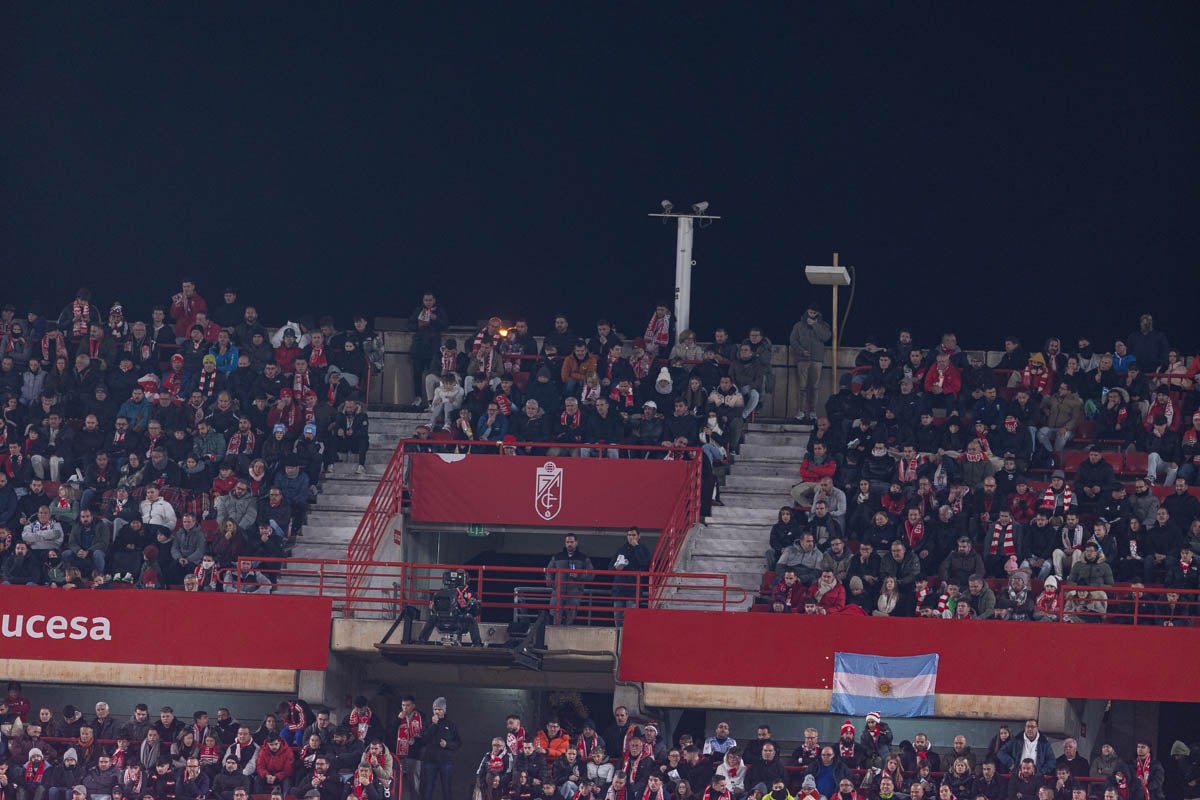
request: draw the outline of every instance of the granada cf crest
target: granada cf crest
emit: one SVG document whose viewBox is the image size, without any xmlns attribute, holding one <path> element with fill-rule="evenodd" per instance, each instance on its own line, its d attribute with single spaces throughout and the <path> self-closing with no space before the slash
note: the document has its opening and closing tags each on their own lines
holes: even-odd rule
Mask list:
<svg viewBox="0 0 1200 800">
<path fill-rule="evenodd" d="M 563 469 L 551 461 L 548 461 L 536 471 L 535 510 L 539 517 L 546 521 L 554 519 L 562 509 L 563 477 Z"/>
</svg>

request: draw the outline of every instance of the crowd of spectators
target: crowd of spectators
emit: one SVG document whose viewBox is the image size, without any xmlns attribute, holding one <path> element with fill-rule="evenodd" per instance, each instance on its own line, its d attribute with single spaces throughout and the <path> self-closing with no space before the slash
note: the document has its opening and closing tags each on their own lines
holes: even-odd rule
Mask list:
<svg viewBox="0 0 1200 800">
<path fill-rule="evenodd" d="M 1200 545 L 1200 414 L 1196 381 L 1200 356 L 1187 366 L 1145 314 L 1136 333 L 1114 344 L 1113 353 L 1097 353 L 1086 337 L 1069 353 L 1053 338 L 1039 352 L 1027 354 L 1014 336 L 1005 340 L 1005 354 L 996 368 L 985 366 L 982 353 L 965 353 L 951 333 L 929 354 L 916 347 L 906 330 L 889 350 L 872 341 L 857 355 L 859 369 L 845 378 L 812 428 L 791 499 L 771 529 L 767 565 L 771 581 L 763 590 L 774 611 L 1022 620 L 1113 621 L 1187 626 L 1196 616 L 1200 571 L 1192 560 Z"/>
<path fill-rule="evenodd" d="M 195 591 L 270 591 L 270 581 L 259 570 L 238 568 L 259 559 L 284 556 L 298 534 L 323 479 L 345 457 L 363 473 L 370 425 L 361 400 L 369 372 L 382 364 L 382 346 L 365 316 L 356 314 L 351 328 L 339 331 L 331 317 L 285 321 L 272 332 L 231 285 L 224 288 L 221 301 L 211 307 L 188 278 L 166 304 L 135 312 L 114 300 L 103 313 L 87 288 L 80 288 L 56 317 L 31 303 L 21 316 L 11 303 L 0 310 L 0 576 L 4 583 L 96 588 L 181 586 Z"/>
<path fill-rule="evenodd" d="M 1076 741 L 1068 738 L 1059 757 L 1031 719 L 1017 737 L 1003 725 L 985 753 L 969 746 L 964 735 L 954 735 L 952 746 L 939 753 L 924 733 L 917 733 L 911 741 L 895 742 L 891 729 L 876 712 L 868 714 L 860 734 L 850 720 L 844 721 L 837 741 L 820 743 L 816 728 L 807 728 L 802 742 L 789 752 L 773 735 L 769 725 L 758 725 L 754 739 L 739 744 L 725 721 L 717 724 L 712 735 L 700 741 L 681 733 L 674 745 L 654 723 L 635 724 L 624 707 L 616 708 L 613 723 L 602 729 L 591 719 L 581 720 L 571 731 L 553 716 L 536 732 L 526 729 L 519 715 L 509 715 L 476 767 L 477 795 L 488 800 L 564 799 L 627 800 L 794 800 L 923 800 L 927 798 L 987 800 L 1085 800 L 1090 797 L 1112 800 L 1162 800 L 1168 780 L 1182 791 L 1195 791 L 1200 771 L 1193 749 L 1178 741 L 1171 748 L 1170 772 L 1150 753 L 1150 743 L 1141 739 L 1131 760 L 1122 760 L 1108 743 L 1090 763 L 1078 753 Z"/>
<path fill-rule="evenodd" d="M 657 305 L 642 335 L 626 340 L 607 319 L 598 320 L 592 334 L 573 331 L 565 315 L 556 315 L 553 329 L 538 346 L 525 319 L 517 318 L 508 328 L 495 316 L 468 342 L 444 336 L 451 319 L 432 293 L 426 293 L 408 321 L 413 334 L 413 386 L 425 388 L 415 405 L 430 410 L 427 429 L 444 431 L 460 441 L 554 443 L 553 448 L 522 448 L 520 452 L 625 457 L 631 454 L 602 446 L 626 444 L 662 447 L 702 447 L 709 463 L 737 454 L 746 422 L 773 387 L 770 340 L 755 326 L 741 343 L 731 340 L 726 329 L 716 329 L 712 344 L 698 345 L 696 332 L 684 329 L 675 337 L 667 305 Z M 633 457 L 664 457 L 661 451 Z"/>
<path fill-rule="evenodd" d="M 395 794 L 395 779 L 410 752 L 395 748 L 397 723 L 389 731 L 360 695 L 344 721 L 334 721 L 330 712 L 295 699 L 280 701 L 276 711 L 255 722 L 240 722 L 226 707 L 219 708 L 214 719 L 204 710 L 195 711 L 189 718 L 178 717 L 170 706 L 162 706 L 155 717 L 146 703 L 138 703 L 125 721 L 117 719 L 106 702 L 98 702 L 91 716 L 68 704 L 58 714 L 50 707 L 32 708 L 16 682 L 10 682 L 5 698 L 0 698 L 0 797 L 4 800 L 248 800 L 249 796 L 309 798 L 313 800 L 386 800 Z M 425 733 L 438 735 L 436 723 L 429 724 Z M 412 743 L 421 743 L 419 724 Z"/>
</svg>

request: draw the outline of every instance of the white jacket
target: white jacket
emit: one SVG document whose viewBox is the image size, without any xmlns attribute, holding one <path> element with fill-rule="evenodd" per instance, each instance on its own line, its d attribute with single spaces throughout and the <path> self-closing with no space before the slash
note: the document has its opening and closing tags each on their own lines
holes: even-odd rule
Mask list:
<svg viewBox="0 0 1200 800">
<path fill-rule="evenodd" d="M 177 521 L 176 515 L 172 505 L 160 497 L 159 499 L 153 502 L 145 500 L 139 505 L 144 524 L 149 525 L 158 525 L 173 531 Z"/>
</svg>

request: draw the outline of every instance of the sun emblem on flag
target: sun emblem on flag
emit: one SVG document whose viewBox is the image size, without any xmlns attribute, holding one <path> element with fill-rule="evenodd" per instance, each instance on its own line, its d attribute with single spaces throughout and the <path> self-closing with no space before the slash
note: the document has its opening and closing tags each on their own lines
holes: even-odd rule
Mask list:
<svg viewBox="0 0 1200 800">
<path fill-rule="evenodd" d="M 893 688 L 891 683 L 886 679 L 884 680 L 880 680 L 877 686 L 877 691 L 882 695 L 889 695 L 892 691 Z"/>
</svg>

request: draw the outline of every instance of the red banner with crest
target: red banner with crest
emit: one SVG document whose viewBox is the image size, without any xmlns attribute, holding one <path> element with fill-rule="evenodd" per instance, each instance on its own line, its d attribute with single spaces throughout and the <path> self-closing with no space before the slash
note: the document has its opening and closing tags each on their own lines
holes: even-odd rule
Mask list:
<svg viewBox="0 0 1200 800">
<path fill-rule="evenodd" d="M 474 454 L 468 455 L 413 453 L 410 478 L 412 500 L 411 519 L 417 522 L 502 524 L 516 526 L 592 527 L 660 529 L 667 524 L 681 492 L 687 491 L 695 462 L 653 459 L 612 459 Z"/>
</svg>

